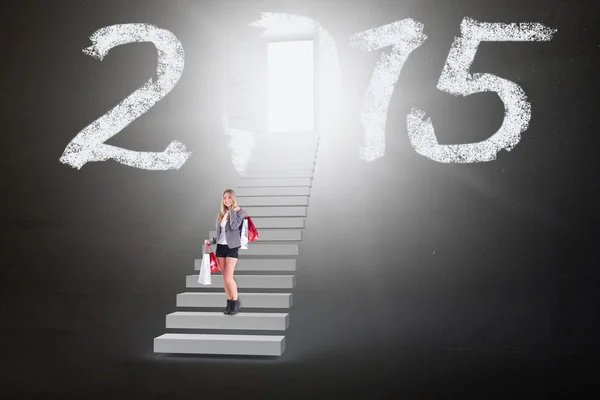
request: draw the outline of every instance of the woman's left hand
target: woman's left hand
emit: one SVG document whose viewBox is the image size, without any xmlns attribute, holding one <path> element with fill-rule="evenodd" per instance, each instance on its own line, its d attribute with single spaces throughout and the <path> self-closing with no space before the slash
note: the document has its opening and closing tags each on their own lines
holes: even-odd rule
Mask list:
<svg viewBox="0 0 600 400">
<path fill-rule="evenodd" d="M 238 206 L 237 205 L 234 209 L 235 212 L 236 210 L 236 212 L 242 209 Z"/>
</svg>

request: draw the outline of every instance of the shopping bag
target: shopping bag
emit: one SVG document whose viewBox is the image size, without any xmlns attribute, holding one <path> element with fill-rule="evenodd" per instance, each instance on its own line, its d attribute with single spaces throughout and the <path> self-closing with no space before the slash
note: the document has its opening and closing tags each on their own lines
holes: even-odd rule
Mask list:
<svg viewBox="0 0 600 400">
<path fill-rule="evenodd" d="M 203 256 L 202 260 L 199 274 L 198 279 L 198 283 L 202 285 L 211 285 L 211 271 L 210 258 L 210 254 L 205 253 Z"/>
<path fill-rule="evenodd" d="M 210 272 L 215 272 L 219 270 L 216 256 L 215 254 L 210 247 L 207 247 L 207 251 L 210 251 L 209 255 L 210 263 Z"/>
<path fill-rule="evenodd" d="M 250 217 L 247 218 L 248 224 L 248 241 L 251 242 L 257 239 L 260 239 L 259 234 L 257 230 Z"/>
<path fill-rule="evenodd" d="M 244 219 L 242 227 L 241 236 L 241 249 L 247 249 L 248 239 L 248 224 L 247 219 Z"/>
</svg>

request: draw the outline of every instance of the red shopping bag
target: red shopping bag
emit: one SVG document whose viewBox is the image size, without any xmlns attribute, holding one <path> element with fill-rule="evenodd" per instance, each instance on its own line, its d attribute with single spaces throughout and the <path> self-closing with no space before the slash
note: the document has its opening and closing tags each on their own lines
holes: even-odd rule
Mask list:
<svg viewBox="0 0 600 400">
<path fill-rule="evenodd" d="M 209 253 L 210 261 L 210 269 L 211 273 L 219 270 L 217 262 L 217 259 L 215 254 L 209 246 L 206 246 L 205 253 Z"/>
<path fill-rule="evenodd" d="M 246 211 L 244 209 L 244 215 L 248 225 L 248 242 L 251 242 L 257 239 L 260 239 L 258 231 Z"/>
<path fill-rule="evenodd" d="M 257 230 L 250 217 L 247 218 L 248 222 L 248 241 L 251 242 L 257 239 L 260 239 L 259 234 Z"/>
</svg>

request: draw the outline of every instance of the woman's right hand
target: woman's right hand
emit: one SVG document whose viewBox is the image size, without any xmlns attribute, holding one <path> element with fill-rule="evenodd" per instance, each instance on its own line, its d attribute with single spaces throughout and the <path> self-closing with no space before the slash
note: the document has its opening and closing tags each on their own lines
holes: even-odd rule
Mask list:
<svg viewBox="0 0 600 400">
<path fill-rule="evenodd" d="M 205 240 L 204 244 L 205 242 L 205 246 L 209 246 L 210 245 L 210 241 L 209 240 Z"/>
</svg>

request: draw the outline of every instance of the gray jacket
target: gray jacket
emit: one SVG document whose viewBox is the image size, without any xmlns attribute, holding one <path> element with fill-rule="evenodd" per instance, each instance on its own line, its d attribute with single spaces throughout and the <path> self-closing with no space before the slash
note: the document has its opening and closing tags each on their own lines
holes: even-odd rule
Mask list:
<svg viewBox="0 0 600 400">
<path fill-rule="evenodd" d="M 241 246 L 241 235 L 242 227 L 244 219 L 244 210 L 240 209 L 239 211 L 229 210 L 229 218 L 225 226 L 225 234 L 227 243 L 229 248 L 235 248 Z M 216 224 L 216 237 L 213 237 L 210 241 L 210 245 L 215 245 L 221 232 L 221 226 L 219 221 L 217 219 Z"/>
</svg>

